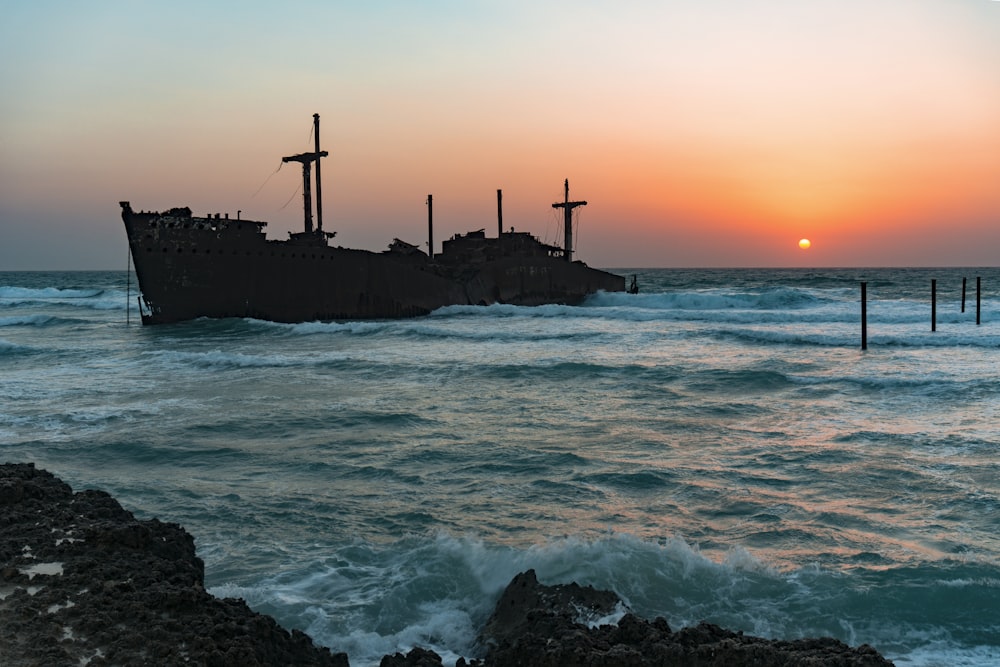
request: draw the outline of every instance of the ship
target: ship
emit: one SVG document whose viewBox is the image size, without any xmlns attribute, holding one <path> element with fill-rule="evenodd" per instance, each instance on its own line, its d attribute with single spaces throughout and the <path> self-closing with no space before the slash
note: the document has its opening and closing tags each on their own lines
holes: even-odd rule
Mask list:
<svg viewBox="0 0 1000 667">
<path fill-rule="evenodd" d="M 281 241 L 265 237 L 266 222 L 219 214 L 197 216 L 186 206 L 157 212 L 133 210 L 129 201 L 119 202 L 139 288 L 139 310 L 143 324 L 154 325 L 204 318 L 251 318 L 285 323 L 405 318 L 423 316 L 443 306 L 509 304 L 531 307 L 546 304 L 579 305 L 586 297 L 600 291 L 625 291 L 625 277 L 593 268 L 573 258 L 573 210 L 588 203 L 570 200 L 568 178 L 564 184 L 564 200 L 551 205 L 563 211 L 563 247 L 547 244 L 527 232 L 502 231 L 502 192 L 497 190 L 498 214 L 497 237 L 487 236 L 483 228 L 443 240 L 439 254 L 433 251 L 433 195 L 427 195 L 428 225 L 427 250 L 395 238 L 383 252 L 334 246 L 329 242 L 336 234 L 322 229 L 321 159 L 329 154 L 320 150 L 319 114 L 313 114 L 314 151 L 283 157 L 281 162 L 302 164 L 304 229 Z"/>
</svg>

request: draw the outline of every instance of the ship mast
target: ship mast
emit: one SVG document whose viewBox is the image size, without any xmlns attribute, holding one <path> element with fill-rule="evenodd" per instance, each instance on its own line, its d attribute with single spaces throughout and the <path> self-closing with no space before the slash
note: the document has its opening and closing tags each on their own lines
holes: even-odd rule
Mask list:
<svg viewBox="0 0 1000 667">
<path fill-rule="evenodd" d="M 573 249 L 572 224 L 572 211 L 575 207 L 588 205 L 586 201 L 569 201 L 569 190 L 568 179 L 565 179 L 564 202 L 551 204 L 553 208 L 564 208 L 564 257 L 567 262 L 571 262 Z"/>
<path fill-rule="evenodd" d="M 322 211 L 321 188 L 321 163 L 317 156 L 315 169 L 316 203 L 316 221 L 317 231 L 322 231 Z M 320 157 L 320 117 L 318 113 L 313 113 L 314 123 L 314 131 L 315 147 L 314 151 L 316 155 Z"/>
<path fill-rule="evenodd" d="M 321 200 L 320 167 L 319 158 L 328 156 L 328 152 L 319 150 L 320 145 L 319 134 L 319 113 L 314 116 L 315 151 L 310 153 L 303 153 L 281 158 L 283 163 L 298 162 L 302 164 L 303 170 L 303 195 L 304 217 L 304 232 L 308 234 L 313 232 L 312 200 L 311 193 L 311 168 L 312 162 L 316 162 L 317 225 L 317 232 L 322 232 Z"/>
</svg>

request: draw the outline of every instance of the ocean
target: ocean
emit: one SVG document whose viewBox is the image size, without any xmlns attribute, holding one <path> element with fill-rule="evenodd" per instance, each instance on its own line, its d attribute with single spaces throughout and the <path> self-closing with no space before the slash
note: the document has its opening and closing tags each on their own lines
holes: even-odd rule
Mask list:
<svg viewBox="0 0 1000 667">
<path fill-rule="evenodd" d="M 571 581 L 615 591 L 642 617 L 663 616 L 674 629 L 704 620 L 765 637 L 833 636 L 853 645 L 868 643 L 901 666 L 1000 665 L 1000 269 L 989 269 L 697 270 L 618 270 L 638 277 L 640 294 L 597 294 L 579 307 L 448 307 L 412 320 L 288 324 L 236 319 L 142 327 L 125 272 L 0 272 L 0 461 L 36 463 L 74 486 L 107 490 L 139 517 L 180 523 L 194 536 L 212 594 L 234 597 L 350 657 L 352 666 L 377 664 L 383 654 L 424 645 L 451 663 L 459 656 L 473 657 L 475 634 L 513 575 L 533 567 L 546 585 Z M 860 350 L 860 281 L 867 282 L 868 350 Z M 937 331 L 931 331 L 930 280 L 937 280 Z M 982 278 L 981 324 L 976 325 L 976 277 Z M 968 278 L 966 311 L 961 313 L 961 279 Z"/>
</svg>

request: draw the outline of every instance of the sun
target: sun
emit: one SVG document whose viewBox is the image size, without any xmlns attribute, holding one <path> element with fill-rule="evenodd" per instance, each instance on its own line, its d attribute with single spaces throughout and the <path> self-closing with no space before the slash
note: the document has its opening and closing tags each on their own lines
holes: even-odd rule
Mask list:
<svg viewBox="0 0 1000 667">
<path fill-rule="evenodd" d="M 802 250 L 808 250 L 811 246 L 811 242 L 808 238 L 803 238 L 799 240 L 798 245 Z"/>
</svg>

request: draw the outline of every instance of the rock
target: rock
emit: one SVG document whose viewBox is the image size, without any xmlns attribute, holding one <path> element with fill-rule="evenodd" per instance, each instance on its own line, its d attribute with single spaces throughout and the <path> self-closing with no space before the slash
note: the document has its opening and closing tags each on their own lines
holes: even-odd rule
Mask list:
<svg viewBox="0 0 1000 667">
<path fill-rule="evenodd" d="M 8 667 L 26 666 L 179 664 L 228 666 L 281 665 L 347 667 L 347 655 L 316 646 L 304 632 L 283 630 L 272 618 L 254 612 L 241 600 L 215 598 L 204 590 L 204 564 L 195 554 L 194 539 L 181 526 L 156 520 L 138 521 L 108 494 L 100 491 L 73 492 L 67 484 L 29 464 L 0 464 L 0 628 L 0 663 Z"/>
<path fill-rule="evenodd" d="M 442 661 L 439 655 L 435 652 L 418 647 L 414 647 L 410 652 L 405 655 L 398 653 L 391 656 L 388 655 L 384 656 L 380 663 L 380 667 L 442 667 Z"/>
<path fill-rule="evenodd" d="M 594 618 L 609 617 L 617 610 L 624 610 L 624 603 L 613 593 L 573 584 L 548 586 L 539 583 L 533 570 L 515 576 L 502 595 L 493 614 L 482 630 L 479 641 L 486 653 L 485 658 L 471 663 L 483 667 L 505 667 L 519 665 L 580 667 L 584 666 L 627 667 L 643 666 L 726 667 L 752 666 L 759 667 L 881 667 L 893 665 L 870 646 L 853 648 L 833 638 L 806 639 L 793 641 L 771 640 L 748 636 L 705 623 L 673 632 L 665 620 L 659 617 L 651 622 L 626 612 L 617 623 L 590 627 Z"/>
</svg>

